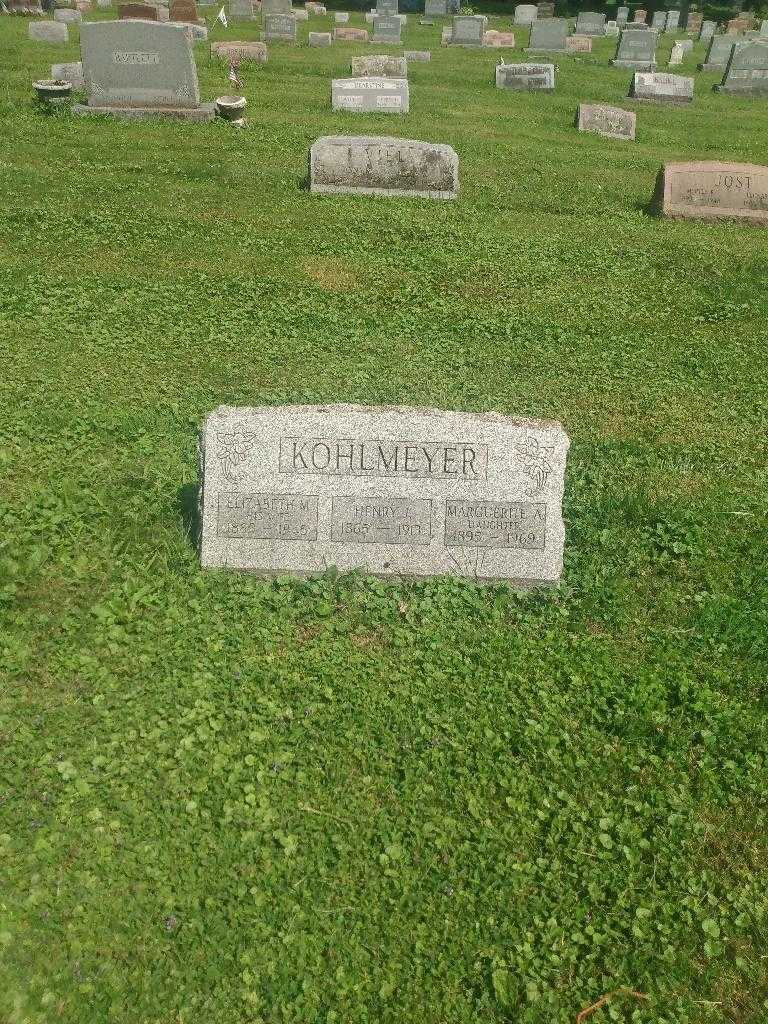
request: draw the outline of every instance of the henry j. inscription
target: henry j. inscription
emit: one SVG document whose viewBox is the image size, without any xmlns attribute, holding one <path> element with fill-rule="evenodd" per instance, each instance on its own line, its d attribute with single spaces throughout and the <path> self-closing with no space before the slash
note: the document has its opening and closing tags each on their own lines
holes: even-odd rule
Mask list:
<svg viewBox="0 0 768 1024">
<path fill-rule="evenodd" d="M 315 574 L 331 566 L 407 576 L 450 574 L 511 581 L 522 586 L 556 582 L 561 574 L 564 533 L 561 509 L 568 439 L 559 423 L 515 419 L 497 414 L 475 414 L 406 408 L 332 405 L 243 409 L 220 407 L 207 418 L 201 436 L 202 566 L 225 566 L 265 573 Z"/>
</svg>

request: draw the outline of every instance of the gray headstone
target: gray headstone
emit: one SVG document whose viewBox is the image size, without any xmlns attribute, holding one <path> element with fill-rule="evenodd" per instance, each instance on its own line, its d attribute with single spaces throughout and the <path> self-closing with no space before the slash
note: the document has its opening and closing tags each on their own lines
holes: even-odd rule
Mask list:
<svg viewBox="0 0 768 1024">
<path fill-rule="evenodd" d="M 84 86 L 83 67 L 82 62 L 72 62 L 55 64 L 51 65 L 51 79 L 70 82 L 75 89 L 82 89 Z"/>
<path fill-rule="evenodd" d="M 733 36 L 719 35 L 711 38 L 704 63 L 699 65 L 699 70 L 709 71 L 716 70 L 720 70 L 726 67 L 734 48 L 737 44 L 737 40 Z"/>
<path fill-rule="evenodd" d="M 375 11 L 377 16 L 397 16 L 399 13 L 399 4 L 398 0 L 377 0 Z"/>
<path fill-rule="evenodd" d="M 578 127 L 579 131 L 592 133 L 609 138 L 627 141 L 635 140 L 636 120 L 636 114 L 616 107 L 604 105 L 581 103 L 578 109 Z"/>
<path fill-rule="evenodd" d="M 334 12 L 334 19 L 335 23 L 340 24 L 348 24 L 350 16 L 348 12 Z"/>
<path fill-rule="evenodd" d="M 708 41 L 715 35 L 716 29 L 716 23 L 713 21 L 705 20 L 702 24 L 699 33 L 699 41 Z"/>
<path fill-rule="evenodd" d="M 332 110 L 402 114 L 407 113 L 409 109 L 409 91 L 407 78 L 361 77 L 359 78 L 337 79 L 332 80 Z"/>
<path fill-rule="evenodd" d="M 482 39 L 487 22 L 485 16 L 455 16 L 452 20 L 451 44 L 465 46 L 482 46 Z"/>
<path fill-rule="evenodd" d="M 537 4 L 537 20 L 554 17 L 555 13 L 555 3 L 550 0 L 541 0 L 543 1 Z"/>
<path fill-rule="evenodd" d="M 292 11 L 293 15 L 297 22 L 305 22 L 309 20 L 309 13 L 304 9 L 298 8 Z"/>
<path fill-rule="evenodd" d="M 519 64 L 500 64 L 496 66 L 496 88 L 515 91 L 553 91 L 555 87 L 555 69 L 553 64 L 546 64 L 523 63 Z"/>
<path fill-rule="evenodd" d="M 201 566 L 245 569 L 266 574 L 315 574 L 334 566 L 343 571 L 358 569 L 381 575 L 414 576 L 448 575 L 481 580 L 504 580 L 523 586 L 554 584 L 561 578 L 564 541 L 562 501 L 569 440 L 560 423 L 512 418 L 494 413 L 468 413 L 409 408 L 329 405 L 262 408 L 218 408 L 206 418 L 201 437 L 202 497 Z"/>
<path fill-rule="evenodd" d="M 653 203 L 662 215 L 675 218 L 712 220 L 735 219 L 768 226 L 768 166 L 711 161 L 665 164 L 659 174 Z"/>
<path fill-rule="evenodd" d="M 667 19 L 667 11 L 657 11 L 653 14 L 652 19 L 651 26 L 658 31 L 661 32 L 665 31 Z"/>
<path fill-rule="evenodd" d="M 768 42 L 755 41 L 735 46 L 728 62 L 723 80 L 716 90 L 726 93 L 736 93 L 750 95 L 768 95 Z"/>
<path fill-rule="evenodd" d="M 685 52 L 679 42 L 676 42 L 673 46 L 670 55 L 669 62 L 669 66 L 676 66 L 681 64 L 683 60 Z"/>
<path fill-rule="evenodd" d="M 80 27 L 81 52 L 88 102 L 88 106 L 72 108 L 75 113 L 111 113 L 121 116 L 132 117 L 162 114 L 199 120 L 207 120 L 213 117 L 213 104 L 201 108 L 197 73 L 188 31 L 183 25 L 137 20 L 85 22 Z"/>
<path fill-rule="evenodd" d="M 528 4 L 520 4 L 515 7 L 514 14 L 514 25 L 531 25 L 537 20 L 538 12 L 536 5 Z"/>
<path fill-rule="evenodd" d="M 283 14 L 288 15 L 292 14 L 292 9 L 291 0 L 262 0 L 261 11 L 262 18 L 268 15 L 277 14 Z"/>
<path fill-rule="evenodd" d="M 310 151 L 310 189 L 314 192 L 393 195 L 440 199 L 454 199 L 458 193 L 458 156 L 450 146 L 397 138 L 362 136 L 327 136 L 317 140 Z"/>
<path fill-rule="evenodd" d="M 252 0 L 229 0 L 229 18 L 233 21 L 247 21 L 254 20 L 253 5 Z"/>
<path fill-rule="evenodd" d="M 566 19 L 553 19 L 534 22 L 531 27 L 530 40 L 528 50 L 542 52 L 566 52 L 566 40 L 568 36 L 568 23 Z"/>
<path fill-rule="evenodd" d="M 373 77 L 406 78 L 408 73 L 406 58 L 392 55 L 381 54 L 379 55 L 366 55 L 358 57 L 352 59 L 350 69 L 353 77 Z"/>
<path fill-rule="evenodd" d="M 665 29 L 666 32 L 673 32 L 678 30 L 680 18 L 680 10 L 670 10 L 667 14 Z"/>
<path fill-rule="evenodd" d="M 55 21 L 67 24 L 74 24 L 82 22 L 82 15 L 79 10 L 67 9 L 56 9 L 53 15 Z"/>
<path fill-rule="evenodd" d="M 674 103 L 688 103 L 693 101 L 694 79 L 665 73 L 641 72 L 636 72 L 631 86 L 630 97 L 644 101 Z"/>
<path fill-rule="evenodd" d="M 68 26 L 63 23 L 52 21 L 37 21 L 28 24 L 28 38 L 31 40 L 57 44 L 68 42 Z"/>
<path fill-rule="evenodd" d="M 768 19 L 761 21 L 759 32 L 762 37 L 768 37 Z"/>
<path fill-rule="evenodd" d="M 622 32 L 613 65 L 638 70 L 654 70 L 656 63 L 655 51 L 657 39 L 657 34 L 653 31 L 637 31 L 628 27 Z"/>
<path fill-rule="evenodd" d="M 606 17 L 602 13 L 586 11 L 578 14 L 575 30 L 575 34 L 593 36 L 603 36 Z"/>
<path fill-rule="evenodd" d="M 604 33 L 607 36 L 614 37 L 620 35 L 620 26 L 618 22 L 614 20 L 609 20 L 605 22 Z"/>
<path fill-rule="evenodd" d="M 431 51 L 416 51 L 408 50 L 404 52 L 404 56 L 407 62 L 427 62 L 431 60 Z"/>
<path fill-rule="evenodd" d="M 293 13 L 289 14 L 273 14 L 263 15 L 263 23 L 264 29 L 263 36 L 266 41 L 275 40 L 279 40 L 295 42 L 297 37 L 297 23 Z"/>
<path fill-rule="evenodd" d="M 373 25 L 373 36 L 372 41 L 375 43 L 381 43 L 399 45 L 401 40 L 401 36 L 402 24 L 398 16 L 378 15 L 374 18 Z"/>
<path fill-rule="evenodd" d="M 308 45 L 311 47 L 323 47 L 332 45 L 332 36 L 330 32 L 309 32 Z"/>
<path fill-rule="evenodd" d="M 626 23 L 629 18 L 629 7 L 625 6 L 622 6 L 617 9 L 617 14 L 616 19 L 619 24 Z"/>
<path fill-rule="evenodd" d="M 448 17 L 448 5 L 447 0 L 425 0 L 424 13 L 426 17 Z"/>
</svg>

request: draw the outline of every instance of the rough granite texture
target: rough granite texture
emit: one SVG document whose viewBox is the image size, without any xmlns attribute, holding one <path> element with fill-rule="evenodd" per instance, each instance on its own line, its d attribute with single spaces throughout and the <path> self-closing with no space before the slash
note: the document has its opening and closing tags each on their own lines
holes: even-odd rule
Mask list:
<svg viewBox="0 0 768 1024">
<path fill-rule="evenodd" d="M 480 580 L 504 580 L 522 587 L 556 583 L 561 577 L 564 541 L 562 504 L 568 437 L 559 423 L 514 418 L 492 413 L 480 414 L 400 407 L 332 405 L 247 408 L 219 407 L 206 418 L 201 435 L 201 566 L 228 567 L 268 574 L 316 574 L 330 567 L 406 577 L 450 575 Z"/>
<path fill-rule="evenodd" d="M 211 53 L 224 61 L 266 63 L 268 59 L 268 51 L 265 43 L 257 41 L 226 41 L 211 43 Z"/>
<path fill-rule="evenodd" d="M 715 161 L 666 163 L 659 172 L 654 200 L 657 211 L 664 216 L 675 218 L 712 220 L 735 219 L 768 227 L 768 166 Z"/>
<path fill-rule="evenodd" d="M 633 112 L 606 105 L 581 103 L 578 109 L 577 126 L 579 131 L 597 134 L 603 137 L 627 141 L 633 141 L 635 137 L 637 115 Z"/>
<path fill-rule="evenodd" d="M 403 78 L 371 77 L 336 79 L 332 80 L 332 109 L 345 111 L 405 114 L 409 109 L 409 88 L 407 79 Z"/>
<path fill-rule="evenodd" d="M 407 139 L 375 136 L 326 136 L 318 139 L 310 149 L 310 188 L 312 192 L 366 194 L 393 196 L 411 196 L 436 199 L 455 199 L 459 189 L 459 162 L 457 154 L 450 146 Z"/>
</svg>

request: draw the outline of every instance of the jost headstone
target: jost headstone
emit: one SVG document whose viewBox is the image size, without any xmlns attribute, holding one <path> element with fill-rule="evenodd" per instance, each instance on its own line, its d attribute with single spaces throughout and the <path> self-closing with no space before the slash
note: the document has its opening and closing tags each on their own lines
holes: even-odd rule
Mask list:
<svg viewBox="0 0 768 1024">
<path fill-rule="evenodd" d="M 211 120 L 215 114 L 213 104 L 201 105 L 196 68 L 188 32 L 184 25 L 125 20 L 84 23 L 80 29 L 81 52 L 88 103 L 72 107 L 75 114 L 107 114 L 130 119 L 152 116 L 197 120 Z"/>
<path fill-rule="evenodd" d="M 598 37 L 604 35 L 604 27 L 606 19 L 605 14 L 594 12 L 586 11 L 578 13 L 575 29 L 576 34 Z"/>
<path fill-rule="evenodd" d="M 735 219 L 768 226 L 768 166 L 713 161 L 665 164 L 658 176 L 654 202 L 659 213 L 674 218 L 715 220 Z"/>
<path fill-rule="evenodd" d="M 631 29 L 625 29 L 620 36 L 616 56 L 612 62 L 615 66 L 637 70 L 648 71 L 654 70 L 656 66 L 655 49 L 658 35 L 653 31 L 638 31 Z"/>
<path fill-rule="evenodd" d="M 534 22 L 531 28 L 529 45 L 527 50 L 531 52 L 567 52 L 566 42 L 568 35 L 568 23 L 566 19 L 552 19 Z"/>
<path fill-rule="evenodd" d="M 407 113 L 409 108 L 409 90 L 407 78 L 362 77 L 360 78 L 336 79 L 332 80 L 332 109 L 340 111 L 369 112 L 399 114 Z"/>
<path fill-rule="evenodd" d="M 553 64 L 547 63 L 540 64 L 536 63 L 502 63 L 496 66 L 496 88 L 514 91 L 539 91 L 550 92 L 555 90 L 555 68 Z"/>
<path fill-rule="evenodd" d="M 342 571 L 359 569 L 382 575 L 411 576 L 451 575 L 481 580 L 504 580 L 523 586 L 557 583 L 561 575 L 564 540 L 562 505 L 568 438 L 560 423 L 512 418 L 496 414 L 475 414 L 421 409 L 332 405 L 265 408 L 218 408 L 206 418 L 201 437 L 201 566 L 245 569 L 266 574 L 315 574 L 334 566 Z"/>
<path fill-rule="evenodd" d="M 737 94 L 747 96 L 768 96 L 768 41 L 755 41 L 735 46 L 730 56 L 722 82 L 717 88 L 717 91 L 728 94 Z"/>
<path fill-rule="evenodd" d="M 596 134 L 603 137 L 625 141 L 631 141 L 635 139 L 636 124 L 636 113 L 616 107 L 598 104 L 583 104 L 579 104 L 577 124 L 579 131 Z"/>
</svg>

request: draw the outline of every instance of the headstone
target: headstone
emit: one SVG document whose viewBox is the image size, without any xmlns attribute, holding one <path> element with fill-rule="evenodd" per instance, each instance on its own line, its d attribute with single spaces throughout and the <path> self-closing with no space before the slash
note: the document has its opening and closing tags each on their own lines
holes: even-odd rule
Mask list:
<svg viewBox="0 0 768 1024">
<path fill-rule="evenodd" d="M 118 18 L 122 20 L 130 20 L 159 21 L 157 7 L 147 4 L 133 3 L 118 5 Z"/>
<path fill-rule="evenodd" d="M 659 32 L 664 32 L 666 26 L 667 16 L 667 11 L 655 11 L 652 17 L 651 27 L 655 29 Z"/>
<path fill-rule="evenodd" d="M 619 6 L 617 12 L 616 21 L 621 25 L 627 23 L 629 18 L 629 6 Z"/>
<path fill-rule="evenodd" d="M 608 20 L 605 24 L 604 35 L 612 37 L 617 37 L 620 33 L 620 27 L 618 22 L 614 20 Z"/>
<path fill-rule="evenodd" d="M 512 49 L 515 45 L 515 34 L 511 32 L 502 32 L 494 30 L 486 30 L 483 36 L 483 47 L 490 48 L 499 48 Z"/>
<path fill-rule="evenodd" d="M 592 38 L 587 36 L 579 35 L 570 35 L 566 41 L 566 52 L 588 53 L 592 53 Z"/>
<path fill-rule="evenodd" d="M 726 33 L 730 35 L 739 35 L 744 32 L 749 30 L 751 26 L 751 21 L 748 19 L 743 17 L 739 17 L 730 20 L 727 22 Z"/>
<path fill-rule="evenodd" d="M 699 70 L 708 71 L 714 71 L 723 70 L 727 65 L 734 48 L 738 42 L 732 37 L 724 35 L 718 35 L 711 38 L 705 60 L 703 63 L 698 66 Z"/>
<path fill-rule="evenodd" d="M 641 101 L 682 104 L 693 101 L 694 79 L 665 73 L 641 72 L 636 72 L 633 81 L 630 92 L 631 97 Z"/>
<path fill-rule="evenodd" d="M 394 45 L 399 45 L 401 40 L 401 34 L 402 24 L 397 16 L 382 15 L 374 17 L 372 42 Z"/>
<path fill-rule="evenodd" d="M 333 36 L 335 41 L 360 41 L 367 42 L 369 37 L 368 30 L 347 26 L 345 27 L 338 27 L 334 29 Z"/>
<path fill-rule="evenodd" d="M 716 29 L 716 24 L 714 21 L 706 20 L 703 21 L 700 29 L 698 39 L 703 42 L 708 41 L 715 36 Z"/>
<path fill-rule="evenodd" d="M 749 96 L 768 95 L 768 42 L 755 41 L 734 46 L 721 84 L 715 88 L 718 92 L 729 93 L 736 93 Z"/>
<path fill-rule="evenodd" d="M 506 64 L 502 63 L 496 66 L 496 88 L 514 91 L 554 91 L 555 85 L 555 69 L 553 64 Z"/>
<path fill-rule="evenodd" d="M 34 41 L 38 41 L 55 44 L 66 43 L 68 40 L 68 29 L 67 25 L 59 22 L 51 21 L 39 21 L 37 22 L 31 22 L 28 26 L 28 38 Z"/>
<path fill-rule="evenodd" d="M 297 24 L 294 15 L 292 14 L 269 14 L 262 17 L 264 29 L 263 35 L 264 41 L 278 40 L 292 42 L 296 42 L 297 36 Z"/>
<path fill-rule="evenodd" d="M 530 4 L 520 4 L 515 7 L 514 14 L 514 26 L 532 25 L 537 19 L 537 6 Z"/>
<path fill-rule="evenodd" d="M 399 5 L 398 0 L 377 0 L 375 11 L 376 16 L 397 16 L 399 13 Z"/>
<path fill-rule="evenodd" d="M 330 32 L 310 32 L 308 38 L 308 45 L 311 47 L 320 47 L 331 46 L 333 39 Z"/>
<path fill-rule="evenodd" d="M 606 19 L 605 15 L 601 13 L 587 11 L 578 13 L 575 31 L 576 34 L 587 35 L 591 37 L 604 36 L 604 27 Z"/>
<path fill-rule="evenodd" d="M 252 0 L 229 0 L 229 16 L 231 21 L 247 21 L 254 20 L 255 16 L 253 10 L 253 5 Z"/>
<path fill-rule="evenodd" d="M 82 15 L 79 11 L 70 9 L 58 9 L 54 11 L 54 21 L 69 24 L 82 23 Z"/>
<path fill-rule="evenodd" d="M 262 0 L 261 5 L 261 10 L 262 20 L 266 15 L 279 14 L 289 15 L 293 13 L 292 10 L 291 0 Z"/>
<path fill-rule="evenodd" d="M 196 5 L 194 0 L 171 0 L 169 7 L 169 20 L 174 22 L 194 24 L 198 23 L 199 18 Z"/>
<path fill-rule="evenodd" d="M 268 58 L 267 46 L 264 42 L 256 41 L 223 41 L 212 43 L 211 48 L 212 54 L 230 63 L 241 63 L 245 62 L 266 63 Z"/>
<path fill-rule="evenodd" d="M 556 19 L 552 18 L 539 22 L 534 22 L 531 27 L 529 46 L 527 50 L 531 52 L 566 52 L 566 42 L 568 35 L 568 23 L 566 19 Z"/>
<path fill-rule="evenodd" d="M 188 30 L 182 25 L 131 20 L 84 22 L 80 29 L 81 52 L 88 103 L 72 107 L 75 114 L 107 114 L 130 119 L 152 116 L 159 116 L 197 120 L 211 120 L 214 116 L 214 104 L 201 105 L 196 68 Z"/>
<path fill-rule="evenodd" d="M 537 20 L 555 17 L 555 2 L 542 2 L 537 5 Z"/>
<path fill-rule="evenodd" d="M 431 51 L 404 51 L 404 56 L 407 62 L 427 62 L 431 61 Z"/>
<path fill-rule="evenodd" d="M 578 109 L 578 131 L 594 133 L 604 137 L 628 141 L 633 141 L 635 137 L 636 123 L 636 114 L 616 107 L 597 104 L 587 104 L 581 103 Z"/>
<path fill-rule="evenodd" d="M 383 54 L 381 55 L 366 55 L 358 57 L 352 59 L 350 67 L 353 76 L 357 78 L 364 77 L 406 78 L 408 73 L 407 68 L 407 61 L 405 57 L 398 57 L 391 55 Z"/>
<path fill-rule="evenodd" d="M 427 18 L 434 17 L 448 17 L 448 5 L 447 0 L 425 0 L 424 14 Z"/>
<path fill-rule="evenodd" d="M 453 32 L 452 27 L 445 26 L 441 30 L 441 46 L 445 47 L 449 45 L 452 40 Z"/>
<path fill-rule="evenodd" d="M 219 407 L 206 418 L 201 436 L 202 500 L 201 566 L 243 569 L 272 575 L 321 573 L 332 566 L 343 572 L 358 568 L 374 574 L 417 577 L 446 575 L 477 580 L 503 580 L 523 587 L 557 583 L 562 573 L 564 527 L 561 510 L 569 440 L 560 423 L 509 417 L 492 413 L 465 413 L 403 407 L 328 405 L 248 408 Z"/>
<path fill-rule="evenodd" d="M 310 151 L 310 190 L 314 192 L 393 195 L 440 199 L 454 199 L 458 193 L 458 157 L 450 146 L 397 138 L 361 136 L 327 136 L 317 140 Z"/>
<path fill-rule="evenodd" d="M 297 22 L 307 22 L 309 19 L 309 14 L 306 10 L 299 8 L 292 10 L 292 13 Z"/>
<path fill-rule="evenodd" d="M 673 32 L 678 31 L 679 27 L 680 11 L 676 9 L 674 9 L 667 12 L 666 23 L 664 29 L 667 32 Z"/>
<path fill-rule="evenodd" d="M 348 12 L 334 12 L 334 22 L 337 24 L 348 24 L 350 16 Z"/>
<path fill-rule="evenodd" d="M 736 219 L 768 226 L 768 166 L 712 161 L 665 164 L 659 173 L 654 200 L 658 212 L 667 217 L 691 219 Z"/>
<path fill-rule="evenodd" d="M 669 66 L 676 66 L 682 63 L 685 52 L 679 42 L 675 42 L 670 53 Z"/>
<path fill-rule="evenodd" d="M 656 65 L 655 49 L 658 35 L 653 31 L 638 31 L 628 28 L 623 31 L 619 41 L 616 56 L 612 62 L 617 67 L 627 68 L 644 71 L 651 71 L 655 69 Z"/>
<path fill-rule="evenodd" d="M 762 21 L 760 26 L 759 33 L 762 37 L 768 38 L 768 19 Z"/>
<path fill-rule="evenodd" d="M 487 22 L 485 16 L 453 16 L 452 25 L 451 44 L 463 46 L 482 46 L 483 37 Z"/>
<path fill-rule="evenodd" d="M 51 65 L 51 79 L 70 82 L 75 89 L 82 89 L 84 86 L 83 67 L 82 62 L 72 62 L 55 64 Z"/>
<path fill-rule="evenodd" d="M 634 14 L 633 19 L 634 24 L 645 24 L 647 17 L 647 11 L 642 9 L 637 9 Z"/>
<path fill-rule="evenodd" d="M 336 79 L 332 80 L 332 110 L 402 114 L 409 111 L 409 91 L 407 78 L 364 77 L 362 78 Z"/>
<path fill-rule="evenodd" d="M 686 33 L 698 35 L 699 32 L 703 23 L 703 14 L 697 12 L 689 11 L 686 21 L 685 27 Z"/>
</svg>

